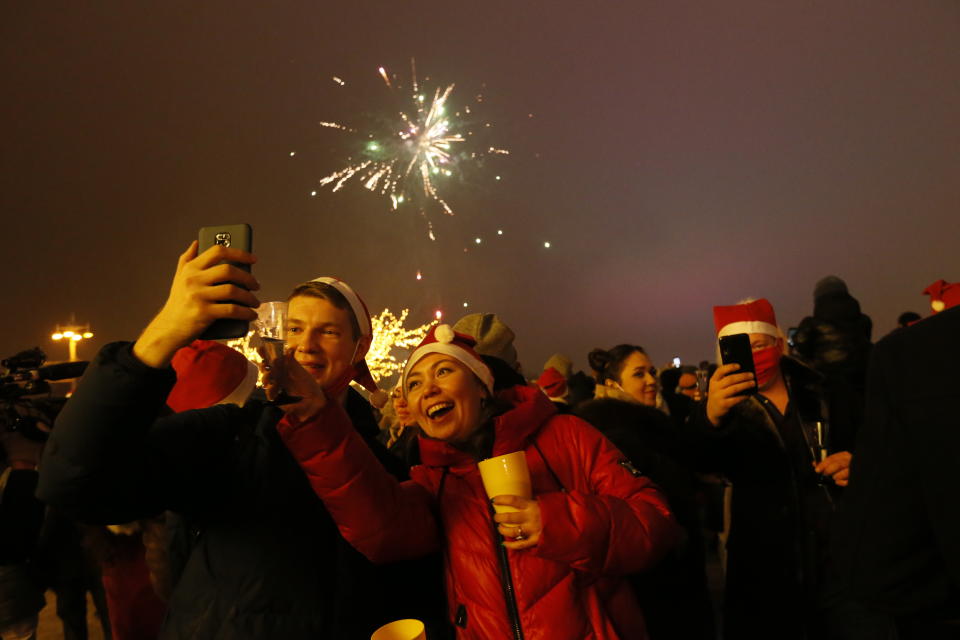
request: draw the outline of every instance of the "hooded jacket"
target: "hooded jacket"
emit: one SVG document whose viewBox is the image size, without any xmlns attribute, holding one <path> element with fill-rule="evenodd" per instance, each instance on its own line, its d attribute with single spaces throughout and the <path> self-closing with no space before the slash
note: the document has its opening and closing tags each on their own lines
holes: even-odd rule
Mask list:
<svg viewBox="0 0 960 640">
<path fill-rule="evenodd" d="M 458 628 L 458 638 L 476 640 L 523 637 L 527 640 L 605 640 L 646 638 L 643 617 L 627 584 L 619 576 L 649 567 L 672 546 L 678 530 L 664 499 L 654 485 L 636 471 L 605 437 L 577 417 L 556 414 L 556 410 L 540 390 L 517 386 L 498 395 L 512 407 L 494 420 L 493 456 L 525 450 L 534 493 L 540 505 L 543 528 L 539 544 L 531 549 L 505 551 L 521 634 L 513 629 L 499 556 L 501 548 L 475 459 L 445 442 L 420 437 L 422 465 L 412 468 L 410 481 L 399 483 L 381 470 L 360 439 L 349 428 L 341 409 L 331 402 L 316 419 L 301 424 L 287 417 L 278 424 L 279 434 L 301 466 L 348 541 L 376 563 L 420 555 L 439 548 L 444 548 L 449 614 Z"/>
</svg>

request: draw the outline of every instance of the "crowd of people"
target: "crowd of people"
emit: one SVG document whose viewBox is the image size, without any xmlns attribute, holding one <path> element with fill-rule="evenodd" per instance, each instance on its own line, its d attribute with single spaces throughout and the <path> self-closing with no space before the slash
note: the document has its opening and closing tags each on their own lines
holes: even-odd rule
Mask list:
<svg viewBox="0 0 960 640">
<path fill-rule="evenodd" d="M 897 639 L 960 637 L 960 527 L 949 475 L 958 460 L 960 426 L 949 403 L 955 400 L 960 333 L 960 286 L 941 281 L 930 287 L 932 317 L 901 317 L 904 326 L 874 345 L 871 321 L 839 277 L 824 278 L 815 287 L 813 313 L 785 335 L 767 298 L 712 308 L 716 338 L 746 335 L 753 362 L 655 366 L 646 348 L 629 342 L 589 352 L 589 372 L 575 371 L 570 357 L 556 353 L 529 381 L 520 370 L 512 329 L 495 314 L 470 314 L 453 325 L 435 325 L 412 353 L 390 394 L 379 391 L 364 361 L 373 337 L 370 315 L 359 293 L 341 279 L 322 277 L 294 286 L 287 300 L 285 352 L 277 357 L 264 352 L 259 371 L 236 350 L 197 337 L 216 319 L 256 320 L 258 282 L 243 266 L 256 258 L 238 249 L 216 246 L 199 254 L 195 243 L 181 255 L 166 304 L 135 341 L 105 345 L 60 413 L 35 470 L 36 497 L 54 513 L 80 521 L 97 547 L 114 638 L 368 638 L 382 624 L 407 617 L 422 620 L 429 639 L 527 640 Z M 488 495 L 477 462 L 523 451 L 532 490 L 530 495 Z M 29 637 L 36 605 L 2 620 L 2 638 Z"/>
</svg>

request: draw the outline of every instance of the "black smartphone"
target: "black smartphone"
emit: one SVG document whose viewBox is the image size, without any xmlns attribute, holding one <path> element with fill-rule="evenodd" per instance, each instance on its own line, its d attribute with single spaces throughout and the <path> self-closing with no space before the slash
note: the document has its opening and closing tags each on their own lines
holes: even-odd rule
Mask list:
<svg viewBox="0 0 960 640">
<path fill-rule="evenodd" d="M 219 245 L 240 249 L 247 252 L 252 252 L 252 227 L 248 224 L 235 224 L 231 225 L 208 226 L 199 230 L 199 241 L 198 254 L 203 252 L 212 246 Z M 249 322 L 244 320 L 224 319 L 215 320 L 199 337 L 203 339 L 214 340 L 238 338 L 246 335 L 249 330 Z M 230 263 L 246 271 L 250 273 L 250 265 L 241 263 Z M 226 303 L 235 301 L 225 300 Z"/>
<path fill-rule="evenodd" d="M 720 337 L 719 342 L 721 360 L 724 365 L 736 363 L 741 367 L 736 373 L 742 373 L 749 372 L 755 375 L 755 371 L 749 334 L 741 333 Z M 757 393 L 756 380 L 751 388 L 736 394 L 739 395 L 748 395 Z"/>
</svg>

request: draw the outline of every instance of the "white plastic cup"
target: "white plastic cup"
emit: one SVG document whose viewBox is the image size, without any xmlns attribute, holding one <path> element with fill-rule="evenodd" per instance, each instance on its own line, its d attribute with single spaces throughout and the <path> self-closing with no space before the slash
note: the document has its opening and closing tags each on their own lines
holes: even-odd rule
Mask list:
<svg viewBox="0 0 960 640">
<path fill-rule="evenodd" d="M 528 499 L 532 498 L 532 489 L 530 477 L 524 450 L 483 460 L 478 463 L 480 473 L 484 488 L 489 498 L 504 495 L 513 495 L 523 497 Z M 504 505 L 493 505 L 496 513 L 517 512 L 516 508 Z"/>
<path fill-rule="evenodd" d="M 375 631 L 371 637 L 371 640 L 426 640 L 425 627 L 423 622 L 413 619 L 403 619 L 386 624 Z"/>
</svg>

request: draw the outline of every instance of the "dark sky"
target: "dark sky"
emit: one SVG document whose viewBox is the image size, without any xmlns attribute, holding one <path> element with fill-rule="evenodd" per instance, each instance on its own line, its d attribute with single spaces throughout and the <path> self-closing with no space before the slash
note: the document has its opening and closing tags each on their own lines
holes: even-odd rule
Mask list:
<svg viewBox="0 0 960 640">
<path fill-rule="evenodd" d="M 524 368 L 534 374 L 553 351 L 565 351 L 582 367 L 589 348 L 631 341 L 645 346 L 659 364 L 676 353 L 691 361 L 712 355 L 711 307 L 754 295 L 770 298 L 784 327 L 810 313 L 815 280 L 832 273 L 843 277 L 882 336 L 902 310 L 927 311 L 922 289 L 936 279 L 960 280 L 957 252 L 960 225 L 960 4 L 956 0 L 575 2 L 183 2 L 105 2 L 7 2 L 0 10 L 0 123 L 0 199 L 4 301 L 0 334 L 2 357 L 37 344 L 61 360 L 67 348 L 48 339 L 52 328 L 73 313 L 98 333 L 81 355 L 111 339 L 132 339 L 164 301 L 177 256 L 203 225 L 245 221 L 253 224 L 263 300 L 281 298 L 298 281 L 329 273 L 352 282 L 373 309 L 410 307 L 418 324 L 440 305 L 451 318 L 467 310 L 496 312 L 514 328 Z M 513 154 L 496 165 L 502 180 L 478 179 L 445 192 L 457 216 L 434 215 L 439 240 L 431 244 L 416 213 L 390 213 L 385 202 L 357 186 L 309 197 L 319 178 L 339 166 L 340 132 L 319 127 L 319 120 L 348 120 L 357 102 L 376 112 L 379 64 L 405 77 L 411 56 L 433 83 L 457 82 L 454 102 L 482 91 L 494 134 Z"/>
</svg>

